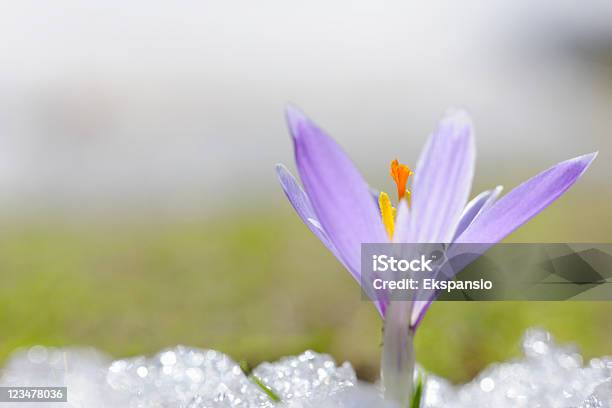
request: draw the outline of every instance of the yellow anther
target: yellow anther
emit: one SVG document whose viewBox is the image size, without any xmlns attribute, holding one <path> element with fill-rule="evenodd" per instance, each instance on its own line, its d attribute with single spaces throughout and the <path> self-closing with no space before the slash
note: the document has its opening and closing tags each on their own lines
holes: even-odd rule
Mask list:
<svg viewBox="0 0 612 408">
<path fill-rule="evenodd" d="M 390 198 L 385 192 L 381 192 L 379 196 L 379 205 L 384 226 L 389 238 L 392 239 L 394 231 L 394 223 L 395 211 L 396 209 L 392 207 Z"/>
</svg>

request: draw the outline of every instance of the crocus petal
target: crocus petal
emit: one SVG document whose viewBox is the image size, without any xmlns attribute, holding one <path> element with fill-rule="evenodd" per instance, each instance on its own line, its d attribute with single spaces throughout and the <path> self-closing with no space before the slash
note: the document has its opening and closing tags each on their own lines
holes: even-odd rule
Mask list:
<svg viewBox="0 0 612 408">
<path fill-rule="evenodd" d="M 493 205 L 503 190 L 503 186 L 498 186 L 494 189 L 484 191 L 477 196 L 468 203 L 462 214 L 454 236 L 455 239 L 481 214 Z"/>
<path fill-rule="evenodd" d="M 321 225 L 327 236 L 336 249 L 340 259 L 358 281 L 360 281 L 361 243 L 388 242 L 378 209 L 373 200 L 367 184 L 353 164 L 337 143 L 296 109 L 291 107 L 286 110 L 287 121 L 293 137 L 297 167 L 306 193 Z"/>
<path fill-rule="evenodd" d="M 315 214 L 309 199 L 295 178 L 287 168 L 281 164 L 276 164 L 276 170 L 279 181 L 287 197 L 297 213 L 307 226 L 334 255 L 342 263 L 344 263 L 341 257 L 323 229 Z M 382 297 L 374 302 L 381 316 L 384 316 L 388 301 L 386 297 Z"/>
<path fill-rule="evenodd" d="M 455 242 L 472 243 L 497 243 L 540 212 L 564 193 L 568 188 L 572 186 L 588 167 L 595 158 L 598 153 L 591 153 L 562 162 L 548 169 L 518 186 L 498 201 L 488 210 L 478 217 L 458 238 Z"/>
<path fill-rule="evenodd" d="M 418 161 L 415 173 L 412 191 L 412 217 L 410 237 L 411 242 L 432 243 L 442 243 L 451 241 L 463 210 L 467 202 L 473 177 L 475 157 L 475 147 L 472 123 L 467 113 L 460 111 L 452 111 L 442 119 L 433 135 L 429 139 Z"/>
<path fill-rule="evenodd" d="M 395 221 L 395 229 L 393 239 L 393 243 L 406 243 L 409 238 L 410 228 L 410 208 L 405 200 L 401 200 L 397 207 L 397 213 Z"/>
<path fill-rule="evenodd" d="M 279 181 L 287 197 L 297 213 L 307 226 L 337 258 L 339 256 L 336 249 L 327 236 L 316 216 L 310 201 L 297 181 L 286 167 L 281 164 L 276 164 L 276 170 Z"/>
<path fill-rule="evenodd" d="M 462 214 L 455 233 L 455 237 L 465 230 L 477 217 L 493 205 L 496 200 L 503 189 L 503 186 L 497 186 L 496 188 L 482 192 L 470 201 L 466 206 Z M 431 300 L 415 300 L 412 307 L 410 328 L 415 328 L 418 326 L 435 297 L 435 291 L 431 291 Z M 396 234 L 398 234 L 398 224 L 401 211 L 398 207 L 398 221 L 396 224 Z M 424 290 L 420 290 L 418 295 L 421 299 L 425 297 Z"/>
<path fill-rule="evenodd" d="M 488 209 L 482 212 L 454 242 L 459 243 L 480 243 L 477 253 L 484 253 L 488 248 L 501 240 L 540 212 L 570 188 L 586 170 L 598 154 L 596 152 L 567 160 L 548 169 L 518 186 Z M 411 327 L 416 328 L 420 323 L 432 301 L 421 301 L 414 304 Z M 472 252 L 475 247 L 470 247 Z"/>
<path fill-rule="evenodd" d="M 493 205 L 503 190 L 503 186 L 500 185 L 491 190 L 487 190 L 481 193 L 469 202 L 464 210 L 455 232 L 455 239 L 475 220 Z M 432 301 L 435 295 L 432 293 L 431 300 L 425 301 L 416 301 L 412 311 L 411 327 L 416 328 L 424 316 Z"/>
</svg>

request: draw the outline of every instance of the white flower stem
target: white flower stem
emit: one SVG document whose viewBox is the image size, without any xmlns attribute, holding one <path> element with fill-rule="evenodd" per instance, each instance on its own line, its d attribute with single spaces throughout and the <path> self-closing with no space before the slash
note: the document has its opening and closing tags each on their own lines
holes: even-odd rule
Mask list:
<svg viewBox="0 0 612 408">
<path fill-rule="evenodd" d="M 414 330 L 409 327 L 412 305 L 411 301 L 391 301 L 387 310 L 385 318 L 383 344 L 381 363 L 381 376 L 385 399 L 398 402 L 401 407 L 409 407 L 413 390 L 415 359 L 413 340 Z"/>
</svg>

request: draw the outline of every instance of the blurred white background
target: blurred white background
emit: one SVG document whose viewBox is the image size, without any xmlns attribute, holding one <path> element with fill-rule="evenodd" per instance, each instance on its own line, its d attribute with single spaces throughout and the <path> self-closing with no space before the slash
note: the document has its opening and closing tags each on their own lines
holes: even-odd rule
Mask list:
<svg viewBox="0 0 612 408">
<path fill-rule="evenodd" d="M 292 150 L 283 119 L 283 107 L 288 101 L 299 105 L 342 144 L 373 183 L 387 183 L 388 161 L 396 157 L 413 165 L 421 145 L 447 107 L 460 105 L 470 110 L 476 123 L 479 153 L 476 185 L 485 186 L 499 182 L 510 186 L 560 160 L 600 149 L 599 159 L 583 183 L 610 193 L 612 108 L 612 2 L 502 0 L 465 2 L 446 0 L 420 2 L 360 0 L 342 1 L 201 1 L 157 2 L 108 0 L 103 2 L 55 1 L 2 2 L 0 10 L 0 204 L 4 209 L 80 211 L 134 208 L 169 211 L 219 207 L 233 201 L 246 205 L 270 193 L 279 194 L 272 168 L 277 161 L 293 164 Z"/>
</svg>

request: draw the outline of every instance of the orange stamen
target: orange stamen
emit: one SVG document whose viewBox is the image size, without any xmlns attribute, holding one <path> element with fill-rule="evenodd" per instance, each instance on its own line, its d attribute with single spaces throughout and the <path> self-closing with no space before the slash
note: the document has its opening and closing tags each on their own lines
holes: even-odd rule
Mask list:
<svg viewBox="0 0 612 408">
<path fill-rule="evenodd" d="M 397 188 L 398 196 L 398 200 L 404 198 L 407 192 L 406 187 L 408 179 L 413 173 L 409 167 L 403 164 L 399 163 L 397 159 L 396 159 L 391 162 L 390 174 L 396 184 Z"/>
</svg>

